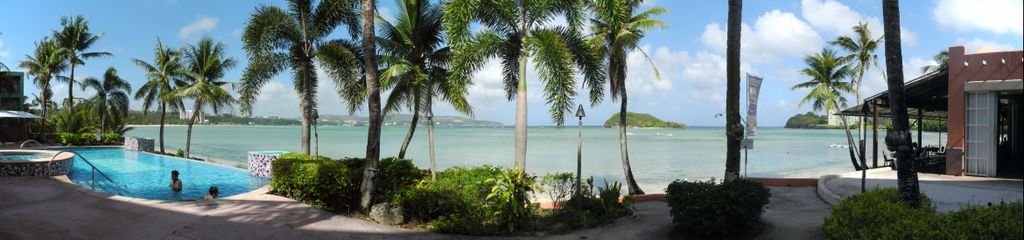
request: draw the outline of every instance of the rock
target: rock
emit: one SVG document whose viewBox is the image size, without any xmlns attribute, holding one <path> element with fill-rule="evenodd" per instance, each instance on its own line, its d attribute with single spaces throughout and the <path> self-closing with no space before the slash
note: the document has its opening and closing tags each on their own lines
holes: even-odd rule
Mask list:
<svg viewBox="0 0 1024 240">
<path fill-rule="evenodd" d="M 390 203 L 380 203 L 372 206 L 370 213 L 371 218 L 378 222 L 391 225 L 396 225 L 404 223 L 404 213 L 403 209 L 399 206 L 392 207 Z"/>
</svg>

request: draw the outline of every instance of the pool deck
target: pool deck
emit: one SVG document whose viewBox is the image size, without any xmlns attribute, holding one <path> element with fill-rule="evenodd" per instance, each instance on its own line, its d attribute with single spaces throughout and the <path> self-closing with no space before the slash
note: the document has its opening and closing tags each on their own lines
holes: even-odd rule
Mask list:
<svg viewBox="0 0 1024 240">
<path fill-rule="evenodd" d="M 112 196 L 84 189 L 72 184 L 64 177 L 43 178 L 35 177 L 0 178 L 0 239 L 276 239 L 465 239 L 477 239 L 481 237 L 450 235 L 423 232 L 383 225 L 322 211 L 290 199 L 265 193 L 265 189 L 210 202 L 167 202 Z M 820 200 L 814 187 L 771 187 L 773 195 L 763 217 L 766 229 L 757 239 L 818 239 L 822 237 L 818 229 L 832 208 Z M 671 239 L 671 220 L 666 203 L 661 201 L 636 202 L 637 214 L 598 228 L 583 230 L 563 235 L 503 237 L 497 239 L 537 238 L 542 239 Z"/>
<path fill-rule="evenodd" d="M 949 211 L 956 210 L 967 204 L 979 204 L 998 203 L 1002 201 L 1014 201 L 1024 198 L 1024 183 L 1019 179 L 1014 179 L 962 176 L 922 173 L 918 173 L 919 182 L 921 192 L 931 198 L 939 211 Z M 843 198 L 859 194 L 861 189 L 861 171 L 822 176 L 818 183 L 819 194 L 823 200 L 833 205 L 839 203 Z M 896 172 L 887 168 L 867 170 L 866 182 L 865 186 L 868 190 L 876 188 L 893 188 L 897 187 Z"/>
</svg>

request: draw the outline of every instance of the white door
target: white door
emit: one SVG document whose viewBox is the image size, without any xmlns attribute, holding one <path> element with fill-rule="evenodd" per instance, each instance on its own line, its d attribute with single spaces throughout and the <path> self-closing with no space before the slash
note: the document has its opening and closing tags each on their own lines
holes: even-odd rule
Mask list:
<svg viewBox="0 0 1024 240">
<path fill-rule="evenodd" d="M 989 92 L 978 92 L 976 93 L 967 93 L 966 130 L 966 145 L 965 150 L 967 170 L 966 171 L 968 175 L 986 176 L 996 176 L 996 156 L 995 137 L 997 94 Z"/>
</svg>

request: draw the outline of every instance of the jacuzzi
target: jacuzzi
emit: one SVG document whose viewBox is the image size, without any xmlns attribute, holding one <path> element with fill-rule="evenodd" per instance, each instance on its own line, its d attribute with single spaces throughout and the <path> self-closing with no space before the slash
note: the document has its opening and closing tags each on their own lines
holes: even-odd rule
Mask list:
<svg viewBox="0 0 1024 240">
<path fill-rule="evenodd" d="M 47 176 L 66 175 L 72 168 L 74 161 L 74 156 L 72 153 L 47 150 L 0 150 L 0 177 L 17 176 Z"/>
</svg>

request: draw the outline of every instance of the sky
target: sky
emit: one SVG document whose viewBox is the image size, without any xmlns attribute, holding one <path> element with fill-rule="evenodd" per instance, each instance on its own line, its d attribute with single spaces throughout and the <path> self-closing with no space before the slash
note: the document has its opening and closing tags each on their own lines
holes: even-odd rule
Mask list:
<svg viewBox="0 0 1024 240">
<path fill-rule="evenodd" d="M 83 15 L 89 19 L 91 32 L 104 34 L 91 50 L 111 52 L 114 56 L 89 60 L 76 70 L 76 79 L 101 76 L 108 67 L 113 67 L 134 87 L 141 86 L 145 80 L 144 72 L 131 62 L 133 58 L 151 62 L 157 38 L 174 47 L 181 47 L 208 36 L 227 45 L 227 54 L 238 61 L 238 65 L 227 73 L 224 80 L 238 82 L 249 60 L 242 48 L 240 36 L 252 12 L 259 5 L 285 6 L 284 1 L 195 1 L 191 0 L 85 1 L 36 0 L 32 1 L 0 0 L 5 10 L 0 16 L 0 61 L 18 72 L 17 64 L 33 51 L 34 43 L 58 28 L 60 16 Z M 629 54 L 627 84 L 629 111 L 650 113 L 664 120 L 680 122 L 693 126 L 724 126 L 724 118 L 714 118 L 725 109 L 725 49 L 727 13 L 727 1 L 647 0 L 641 8 L 664 7 L 670 12 L 658 17 L 668 23 L 668 28 L 650 30 L 640 44 L 660 74 L 659 78 L 641 52 L 635 51 Z M 798 103 L 809 90 L 791 90 L 790 86 L 810 79 L 799 74 L 805 56 L 829 47 L 828 41 L 853 32 L 849 28 L 859 22 L 867 22 L 875 37 L 881 37 L 881 1 L 869 0 L 763 0 L 745 2 L 743 8 L 741 71 L 765 78 L 760 95 L 758 120 L 761 126 L 782 126 L 791 115 L 812 111 L 810 104 L 802 106 Z M 971 52 L 981 49 L 994 50 L 1022 50 L 1024 7 L 1021 0 L 937 0 L 900 2 L 905 80 L 910 80 L 921 75 L 920 68 L 933 63 L 930 57 L 951 46 L 963 45 Z M 475 111 L 474 118 L 512 124 L 515 116 L 515 103 L 506 100 L 502 89 L 500 65 L 492 60 L 474 75 L 468 98 Z M 263 88 L 254 106 L 253 115 L 292 117 L 299 116 L 297 95 L 291 86 L 291 74 L 286 72 L 277 76 Z M 527 70 L 529 125 L 553 125 L 533 64 Z M 619 109 L 619 104 L 608 99 L 595 106 L 589 105 L 583 92 L 575 102 L 584 104 L 587 115 L 583 124 L 599 125 Z M 321 81 L 319 99 L 321 114 L 348 114 L 329 81 Z M 879 68 L 865 74 L 862 96 L 870 96 L 886 88 Z M 389 20 L 397 9 L 393 0 L 382 0 L 378 4 L 380 14 Z M 435 115 L 460 115 L 446 104 L 436 104 Z M 66 98 L 67 84 L 54 84 L 55 99 Z M 345 28 L 337 28 L 331 38 L 346 38 Z M 38 88 L 27 83 L 26 95 L 38 94 Z M 76 96 L 92 96 L 94 91 L 83 91 L 76 86 Z M 880 47 L 877 54 L 884 65 L 884 50 Z M 140 110 L 141 103 L 133 101 L 130 108 Z M 575 119 L 566 119 L 566 124 L 573 125 Z M 366 115 L 365 109 L 355 115 Z"/>
</svg>

